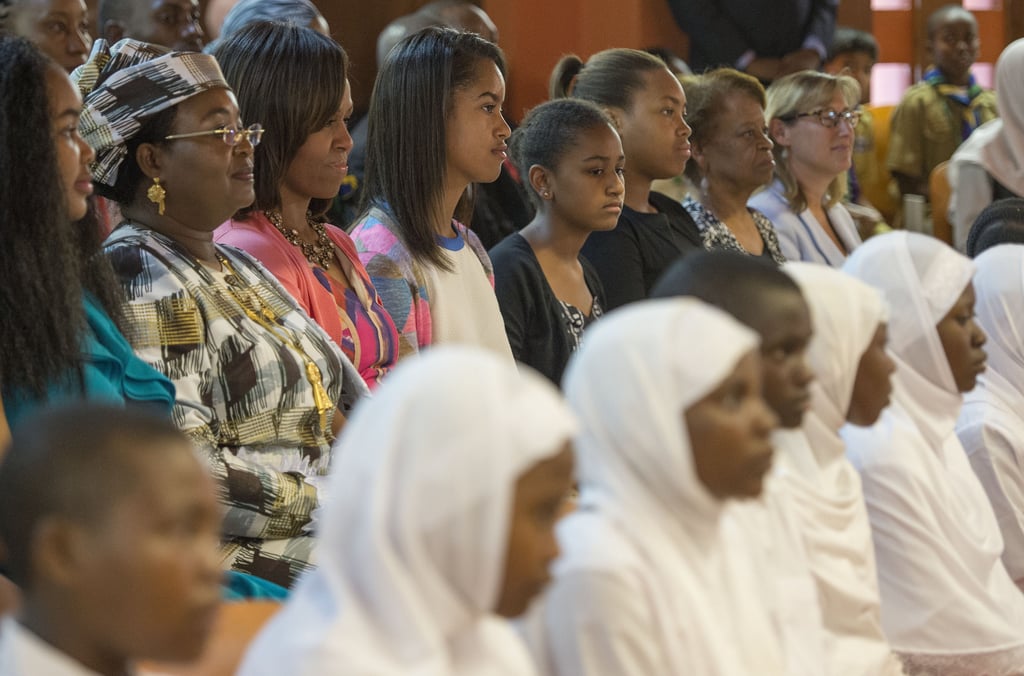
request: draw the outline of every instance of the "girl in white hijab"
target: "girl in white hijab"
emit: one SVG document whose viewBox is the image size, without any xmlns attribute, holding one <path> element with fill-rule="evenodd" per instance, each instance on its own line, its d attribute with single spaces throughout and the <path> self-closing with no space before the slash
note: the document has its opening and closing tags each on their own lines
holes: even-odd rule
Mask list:
<svg viewBox="0 0 1024 676">
<path fill-rule="evenodd" d="M 988 335 L 987 351 L 989 368 L 980 376 L 977 387 L 966 395 L 957 426 L 957 432 L 972 465 L 987 493 L 999 523 L 1005 546 L 1002 559 L 1009 573 L 1019 587 L 1024 587 L 1024 245 L 1002 245 L 987 250 L 975 259 L 978 271 L 974 279 L 977 322 Z"/>
<path fill-rule="evenodd" d="M 973 263 L 936 239 L 915 233 L 896 232 L 872 238 L 848 259 L 843 269 L 881 290 L 894 311 L 889 326 L 891 351 L 897 364 L 892 406 L 873 427 L 846 426 L 843 431 L 849 457 L 860 473 L 877 556 L 883 627 L 893 649 L 900 653 L 909 673 L 975 676 L 1024 673 L 1024 597 L 1014 585 L 1000 559 L 1003 543 L 993 511 L 954 431 L 964 392 L 971 390 L 985 365 L 984 334 L 974 321 Z"/>
<path fill-rule="evenodd" d="M 948 177 L 952 189 L 948 215 L 953 227 L 954 244 L 958 250 L 964 251 L 971 226 L 983 209 L 995 200 L 1011 197 L 1024 197 L 1024 39 L 1019 39 L 1007 46 L 1000 55 L 995 68 L 995 87 L 999 117 L 980 126 L 955 152 L 949 164 Z"/>
<path fill-rule="evenodd" d="M 580 487 L 579 509 L 558 527 L 564 554 L 555 567 L 555 582 L 533 619 L 535 655 L 554 675 L 734 676 L 784 673 L 779 646 L 759 596 L 757 570 L 742 548 L 730 548 L 722 517 L 731 498 L 758 496 L 771 461 L 770 433 L 777 420 L 762 399 L 757 335 L 717 309 L 690 298 L 645 301 L 623 308 L 596 325 L 570 363 L 565 382 L 566 394 L 584 429 L 577 439 Z"/>
<path fill-rule="evenodd" d="M 358 408 L 340 440 L 319 552 L 319 568 L 303 578 L 285 607 L 258 636 L 240 670 L 243 676 L 267 675 L 438 676 L 534 675 L 525 645 L 503 618 L 519 615 L 547 581 L 547 566 L 558 553 L 553 530 L 562 502 L 571 487 L 573 462 L 569 441 L 575 430 L 574 420 L 555 388 L 542 378 L 473 347 L 437 347 L 396 370 L 374 398 Z"/>
<path fill-rule="evenodd" d="M 874 552 L 858 474 L 846 459 L 839 431 L 848 419 L 871 425 L 889 402 L 890 378 L 895 366 L 885 353 L 887 310 L 880 294 L 870 287 L 828 266 L 805 263 L 787 263 L 783 269 L 795 279 L 809 305 L 814 333 L 806 357 L 816 377 L 811 384 L 811 403 L 800 429 L 776 432 L 777 465 L 772 478 L 781 483 L 781 492 L 798 515 L 808 560 L 817 584 L 823 622 L 828 638 L 826 645 L 827 673 L 843 676 L 902 674 L 900 662 L 892 653 L 882 631 Z"/>
</svg>

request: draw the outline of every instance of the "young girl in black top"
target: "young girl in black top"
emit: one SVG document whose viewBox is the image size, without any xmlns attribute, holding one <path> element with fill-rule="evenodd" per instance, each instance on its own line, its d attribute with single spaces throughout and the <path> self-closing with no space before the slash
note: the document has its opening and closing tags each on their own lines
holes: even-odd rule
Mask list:
<svg viewBox="0 0 1024 676">
<path fill-rule="evenodd" d="M 592 266 L 579 253 L 591 232 L 613 230 L 622 211 L 624 196 L 624 158 L 621 141 L 610 118 L 593 104 L 580 100 L 558 100 L 545 103 L 532 110 L 510 140 L 511 157 L 537 210 L 535 218 L 520 232 L 509 236 L 490 251 L 495 273 L 495 288 L 514 358 L 536 369 L 558 384 L 570 355 L 578 345 L 584 328 L 601 314 L 604 301 L 601 283 Z"/>
<path fill-rule="evenodd" d="M 612 119 L 619 134 L 627 159 L 625 204 L 617 228 L 590 237 L 583 251 L 596 268 L 606 291 L 609 309 L 648 297 L 653 286 L 667 267 L 687 251 L 703 249 L 701 235 L 692 218 L 674 199 L 651 190 L 652 180 L 670 178 L 682 173 L 690 154 L 689 138 L 691 131 L 685 120 L 686 102 L 685 94 L 678 80 L 661 60 L 645 52 L 629 49 L 610 49 L 594 54 L 585 64 L 575 55 L 564 56 L 551 75 L 551 98 L 569 97 L 591 101 L 602 107 Z"/>
</svg>

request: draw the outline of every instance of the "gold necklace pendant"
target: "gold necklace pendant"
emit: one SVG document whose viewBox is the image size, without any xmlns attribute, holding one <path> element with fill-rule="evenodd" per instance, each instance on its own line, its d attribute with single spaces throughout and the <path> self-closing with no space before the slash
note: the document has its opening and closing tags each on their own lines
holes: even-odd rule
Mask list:
<svg viewBox="0 0 1024 676">
<path fill-rule="evenodd" d="M 279 322 L 278 317 L 269 305 L 263 301 L 255 291 L 243 287 L 243 281 L 226 258 L 218 253 L 217 257 L 232 279 L 227 285 L 230 293 L 249 319 L 262 326 L 280 341 L 292 347 L 304 361 L 307 380 L 311 386 L 314 403 L 318 413 L 321 432 L 325 437 L 330 437 L 328 417 L 333 404 L 324 384 L 321 370 L 303 347 L 300 339 L 289 335 L 289 329 Z M 249 306 L 250 301 L 256 305 L 256 310 Z M 244 290 L 245 300 L 241 297 Z"/>
<path fill-rule="evenodd" d="M 311 384 L 313 391 L 314 402 L 319 412 L 321 432 L 326 435 L 328 430 L 327 423 L 327 417 L 331 404 L 330 398 L 323 384 L 321 371 L 317 365 L 311 360 L 307 358 L 306 365 L 306 371 L 307 379 Z"/>
</svg>

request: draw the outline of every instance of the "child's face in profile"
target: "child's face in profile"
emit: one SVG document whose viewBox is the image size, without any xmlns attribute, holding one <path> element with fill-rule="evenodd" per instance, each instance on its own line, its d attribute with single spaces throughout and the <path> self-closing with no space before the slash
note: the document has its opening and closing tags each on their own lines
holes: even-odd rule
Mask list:
<svg viewBox="0 0 1024 676">
<path fill-rule="evenodd" d="M 773 453 L 770 435 L 780 422 L 762 398 L 762 370 L 760 354 L 751 352 L 739 360 L 735 368 L 716 389 L 686 409 L 684 415 L 697 476 L 711 494 L 721 500 L 729 498 L 755 498 L 762 493 L 764 478 L 771 466 Z"/>
<path fill-rule="evenodd" d="M 76 604 L 92 641 L 120 660 L 146 659 L 181 662 L 198 656 L 214 621 L 221 594 L 218 550 L 221 515 L 212 481 L 185 442 L 161 441 L 167 448 L 157 452 L 148 452 L 138 458 L 136 486 L 114 504 L 96 525 L 82 528 L 79 564 L 73 583 Z"/>
<path fill-rule="evenodd" d="M 865 106 L 870 100 L 871 74 L 875 61 L 868 52 L 852 51 L 838 54 L 824 66 L 825 72 L 834 75 L 848 75 L 856 79 L 861 89 L 860 103 Z"/>
<path fill-rule="evenodd" d="M 571 489 L 573 481 L 574 457 L 571 447 L 567 443 L 557 454 L 537 463 L 521 475 L 516 482 L 502 587 L 494 612 L 508 618 L 517 617 L 526 610 L 531 600 L 542 591 L 550 578 L 549 567 L 559 553 L 554 527 L 563 510 L 564 502 Z"/>
</svg>

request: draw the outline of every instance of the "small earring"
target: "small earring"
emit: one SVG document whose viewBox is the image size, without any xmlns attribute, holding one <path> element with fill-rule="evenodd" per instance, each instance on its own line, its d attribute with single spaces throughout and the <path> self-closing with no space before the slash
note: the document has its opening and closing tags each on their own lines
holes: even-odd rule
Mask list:
<svg viewBox="0 0 1024 676">
<path fill-rule="evenodd" d="M 166 193 L 165 189 L 161 186 L 159 177 L 154 177 L 153 183 L 147 191 L 147 198 L 153 203 L 157 205 L 158 213 L 159 215 L 163 215 L 165 210 L 165 199 Z"/>
<path fill-rule="evenodd" d="M 551 193 L 549 191 L 545 190 L 544 192 L 543 190 L 542 197 L 546 199 L 547 199 L 551 197 Z"/>
</svg>

